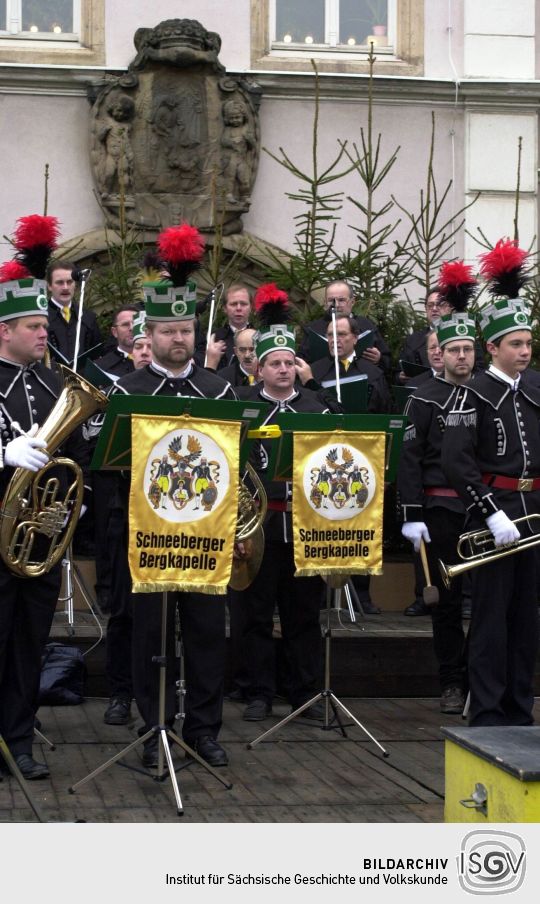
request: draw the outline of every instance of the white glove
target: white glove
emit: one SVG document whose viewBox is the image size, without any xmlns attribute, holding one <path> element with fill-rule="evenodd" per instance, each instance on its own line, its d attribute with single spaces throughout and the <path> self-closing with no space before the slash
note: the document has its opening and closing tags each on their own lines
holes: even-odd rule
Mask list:
<svg viewBox="0 0 540 904">
<path fill-rule="evenodd" d="M 406 522 L 403 524 L 401 532 L 403 536 L 413 544 L 415 552 L 419 552 L 422 538 L 426 542 L 431 542 L 431 540 L 427 526 L 424 522 L 416 521 L 412 522 Z"/>
<path fill-rule="evenodd" d="M 21 467 L 31 471 L 37 471 L 49 461 L 49 455 L 39 450 L 46 448 L 46 443 L 42 440 L 36 440 L 35 435 L 40 427 L 36 424 L 34 424 L 27 435 L 21 435 L 10 441 L 6 446 L 4 453 L 4 460 L 5 464 L 15 467 Z"/>
<path fill-rule="evenodd" d="M 502 510 L 500 510 L 486 518 L 486 522 L 489 529 L 492 533 L 495 541 L 495 546 L 500 546 L 511 545 L 520 539 L 520 533 L 514 524 Z"/>
</svg>

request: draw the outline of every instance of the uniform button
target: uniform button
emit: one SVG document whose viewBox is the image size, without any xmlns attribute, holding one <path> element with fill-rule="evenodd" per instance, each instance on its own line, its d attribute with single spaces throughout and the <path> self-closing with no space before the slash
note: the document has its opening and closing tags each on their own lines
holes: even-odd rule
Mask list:
<svg viewBox="0 0 540 904">
<path fill-rule="evenodd" d="M 486 507 L 482 507 L 481 510 L 481 511 L 483 514 L 487 514 L 488 511 Z"/>
<path fill-rule="evenodd" d="M 33 409 L 32 410 L 32 414 L 36 416 L 37 416 L 37 410 Z"/>
<path fill-rule="evenodd" d="M 472 490 L 472 486 L 471 485 L 467 485 L 466 489 L 468 490 L 466 491 L 470 491 Z"/>
<path fill-rule="evenodd" d="M 32 403 L 33 402 L 35 401 L 35 397 L 31 395 L 30 394 L 29 399 Z"/>
</svg>

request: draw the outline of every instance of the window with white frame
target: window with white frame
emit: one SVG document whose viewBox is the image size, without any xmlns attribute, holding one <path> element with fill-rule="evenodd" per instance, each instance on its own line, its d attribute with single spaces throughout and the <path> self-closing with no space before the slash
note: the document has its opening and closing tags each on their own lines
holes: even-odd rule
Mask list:
<svg viewBox="0 0 540 904">
<path fill-rule="evenodd" d="M 80 0 L 0 0 L 0 36 L 11 38 L 21 38 L 27 40 L 75 41 L 79 39 L 80 30 Z"/>
<path fill-rule="evenodd" d="M 282 53 L 286 51 L 303 54 L 308 53 L 311 57 L 314 53 L 364 53 L 373 44 L 377 51 L 391 51 L 394 43 L 396 11 L 396 0 L 273 0 L 270 4 L 270 29 L 272 50 Z"/>
</svg>

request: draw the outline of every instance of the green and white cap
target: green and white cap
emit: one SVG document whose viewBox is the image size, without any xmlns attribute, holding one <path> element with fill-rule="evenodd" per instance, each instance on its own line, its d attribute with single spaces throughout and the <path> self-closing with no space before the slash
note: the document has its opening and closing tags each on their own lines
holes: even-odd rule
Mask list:
<svg viewBox="0 0 540 904">
<path fill-rule="evenodd" d="M 439 346 L 442 347 L 449 342 L 458 340 L 469 339 L 474 341 L 476 337 L 476 322 L 465 312 L 455 312 L 442 316 L 437 321 L 436 330 Z"/>
<path fill-rule="evenodd" d="M 195 319 L 196 303 L 196 283 L 189 279 L 184 286 L 177 287 L 167 280 L 154 282 L 147 282 L 142 285 L 145 298 L 146 322 L 160 322 L 186 320 L 191 320 Z"/>
<path fill-rule="evenodd" d="M 136 315 L 133 321 L 132 330 L 133 340 L 134 342 L 139 339 L 148 337 L 145 326 L 146 322 L 146 315 L 145 311 L 142 311 Z"/>
<path fill-rule="evenodd" d="M 23 278 L 0 283 L 0 322 L 22 317 L 39 315 L 48 316 L 48 304 L 46 292 L 46 281 L 32 278 Z"/>
<path fill-rule="evenodd" d="M 265 330 L 259 332 L 255 335 L 256 355 L 260 363 L 269 352 L 288 350 L 296 355 L 296 343 L 294 333 L 289 330 L 285 324 L 274 324 Z"/>
<path fill-rule="evenodd" d="M 480 313 L 480 326 L 485 341 L 492 341 L 512 332 L 520 330 L 532 330 L 528 303 L 523 299 L 516 298 L 512 299 L 501 299 L 482 309 Z"/>
</svg>

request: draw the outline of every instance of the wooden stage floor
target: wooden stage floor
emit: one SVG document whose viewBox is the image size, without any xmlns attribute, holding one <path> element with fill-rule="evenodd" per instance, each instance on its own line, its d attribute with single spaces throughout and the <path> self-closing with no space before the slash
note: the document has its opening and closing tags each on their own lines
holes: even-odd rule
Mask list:
<svg viewBox="0 0 540 904">
<path fill-rule="evenodd" d="M 347 738 L 299 718 L 250 751 L 246 745 L 288 712 L 286 703 L 277 701 L 273 716 L 264 723 L 246 723 L 241 719 L 242 704 L 226 701 L 220 740 L 229 753 L 230 766 L 219 771 L 234 784 L 229 791 L 199 765 L 191 764 L 177 773 L 184 809 L 183 822 L 206 823 L 380 823 L 437 823 L 443 821 L 444 783 L 444 751 L 440 725 L 463 725 L 462 717 L 440 715 L 437 698 L 343 698 L 343 702 L 391 754 L 387 760 L 357 726 L 347 727 Z M 49 822 L 137 823 L 176 822 L 178 818 L 170 778 L 160 783 L 151 776 L 115 764 L 71 795 L 67 789 L 136 738 L 137 722 L 121 728 L 103 724 L 104 699 L 89 698 L 82 705 L 40 709 L 43 733 L 57 745 L 54 752 L 35 744 L 35 755 L 46 760 L 51 770 L 51 779 L 29 784 L 29 790 Z M 14 779 L 6 776 L 0 786 L 0 823 L 32 822 L 35 818 Z M 127 762 L 141 766 L 137 752 L 132 751 Z M 182 750 L 173 756 L 179 765 L 185 761 Z M 540 709 L 537 701 L 537 722 Z"/>
</svg>

